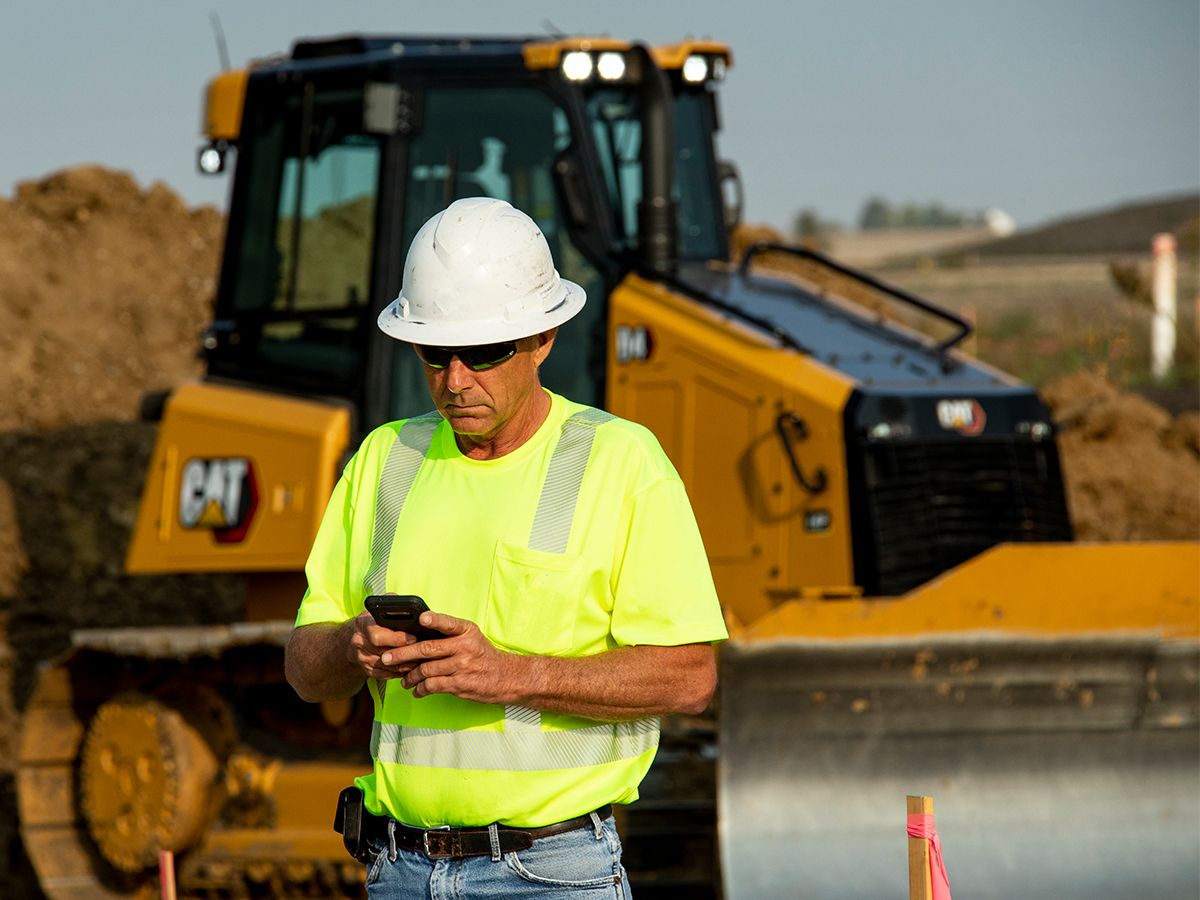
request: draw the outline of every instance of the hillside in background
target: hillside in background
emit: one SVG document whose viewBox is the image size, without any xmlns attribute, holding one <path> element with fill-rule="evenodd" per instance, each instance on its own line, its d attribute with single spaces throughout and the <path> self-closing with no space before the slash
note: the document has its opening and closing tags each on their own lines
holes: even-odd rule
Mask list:
<svg viewBox="0 0 1200 900">
<path fill-rule="evenodd" d="M 953 265 L 974 262 L 1002 261 L 1024 257 L 1118 257 L 1148 255 L 1154 235 L 1165 232 L 1175 235 L 1180 256 L 1195 258 L 1200 255 L 1200 194 L 1189 194 L 1125 204 L 1114 208 L 1071 215 L 1000 238 L 985 226 L 939 228 L 890 227 L 867 230 L 825 230 L 806 240 L 851 265 L 872 268 L 936 264 Z"/>
<path fill-rule="evenodd" d="M 1105 254 L 1110 255 L 1147 253 L 1154 235 L 1165 232 L 1176 236 L 1181 254 L 1194 256 L 1200 253 L 1200 194 L 1190 194 L 1129 204 L 1118 207 L 1069 217 L 976 246 L 965 252 L 981 257 L 1048 255 L 1060 256 Z"/>
</svg>

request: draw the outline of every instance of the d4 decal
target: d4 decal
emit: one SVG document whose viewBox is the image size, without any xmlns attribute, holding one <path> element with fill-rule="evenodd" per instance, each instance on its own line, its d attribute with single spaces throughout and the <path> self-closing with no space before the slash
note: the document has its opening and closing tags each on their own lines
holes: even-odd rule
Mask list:
<svg viewBox="0 0 1200 900">
<path fill-rule="evenodd" d="M 245 538 L 258 506 L 259 494 L 252 462 L 245 458 L 216 458 L 208 459 L 192 458 L 184 465 L 181 476 L 179 502 L 179 523 L 185 529 L 210 529 L 216 541 L 223 543 L 239 543 Z"/>
<path fill-rule="evenodd" d="M 615 329 L 615 347 L 617 362 L 621 364 L 646 360 L 650 357 L 652 350 L 652 340 L 648 329 L 643 326 L 629 326 L 621 325 Z"/>
</svg>

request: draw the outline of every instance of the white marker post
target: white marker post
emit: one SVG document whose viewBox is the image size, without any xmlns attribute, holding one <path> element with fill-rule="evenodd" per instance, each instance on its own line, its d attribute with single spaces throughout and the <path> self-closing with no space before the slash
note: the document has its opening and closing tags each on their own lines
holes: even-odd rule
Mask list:
<svg viewBox="0 0 1200 900">
<path fill-rule="evenodd" d="M 1151 370 L 1155 381 L 1163 381 L 1173 367 L 1176 341 L 1176 244 L 1174 236 L 1168 233 L 1159 233 L 1153 240 L 1153 266 L 1152 289 L 1154 310 L 1151 335 Z"/>
</svg>

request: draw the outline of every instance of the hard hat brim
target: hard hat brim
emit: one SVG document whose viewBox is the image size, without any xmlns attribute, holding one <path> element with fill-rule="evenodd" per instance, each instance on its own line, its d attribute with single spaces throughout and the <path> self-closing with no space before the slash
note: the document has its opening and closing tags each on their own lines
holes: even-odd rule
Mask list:
<svg viewBox="0 0 1200 900">
<path fill-rule="evenodd" d="M 428 322 L 403 317 L 405 298 L 403 293 L 385 308 L 378 317 L 377 324 L 384 333 L 397 340 L 417 344 L 439 346 L 472 346 L 529 337 L 563 324 L 575 316 L 585 305 L 586 293 L 581 286 L 565 279 L 559 279 L 563 292 L 559 302 L 548 310 L 513 320 L 498 317 L 494 319 L 468 322 Z"/>
</svg>

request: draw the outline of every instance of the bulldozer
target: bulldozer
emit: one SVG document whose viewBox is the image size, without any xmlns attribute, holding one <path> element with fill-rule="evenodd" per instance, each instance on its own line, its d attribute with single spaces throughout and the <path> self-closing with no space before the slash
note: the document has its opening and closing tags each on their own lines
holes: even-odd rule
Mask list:
<svg viewBox="0 0 1200 900">
<path fill-rule="evenodd" d="M 736 168 L 717 155 L 718 91 L 733 62 L 729 47 L 710 40 L 655 46 L 606 37 L 345 36 L 297 41 L 288 53 L 218 74 L 208 85 L 200 168 L 232 172 L 227 233 L 212 322 L 201 337 L 205 377 L 144 399 L 143 416 L 161 423 L 126 564 L 131 573 L 241 573 L 247 588 L 244 620 L 226 625 L 82 630 L 39 674 L 23 720 L 17 785 L 22 837 L 45 894 L 54 900 L 153 896 L 159 851 L 172 850 L 183 897 L 359 897 L 363 878 L 331 827 L 337 792 L 369 766 L 370 698 L 304 705 L 282 680 L 282 653 L 304 585 L 305 559 L 339 470 L 371 427 L 430 407 L 418 360 L 373 325 L 400 286 L 405 248 L 425 219 L 459 197 L 496 196 L 529 213 L 547 237 L 562 275 L 586 287 L 589 305 L 561 334 L 541 375 L 550 389 L 649 426 L 689 489 L 732 637 L 721 649 L 720 693 L 710 715 L 665 720 L 658 761 L 619 823 L 635 895 L 644 898 L 901 897 L 905 888 L 904 795 L 936 795 L 950 882 L 967 897 L 1176 898 L 1200 894 L 1200 546 L 1190 543 L 1082 545 L 1073 541 L 1053 421 L 1034 389 L 960 351 L 971 326 L 956 314 L 810 249 L 766 242 L 734 247 L 742 196 Z"/>
</svg>

